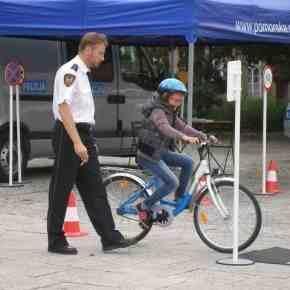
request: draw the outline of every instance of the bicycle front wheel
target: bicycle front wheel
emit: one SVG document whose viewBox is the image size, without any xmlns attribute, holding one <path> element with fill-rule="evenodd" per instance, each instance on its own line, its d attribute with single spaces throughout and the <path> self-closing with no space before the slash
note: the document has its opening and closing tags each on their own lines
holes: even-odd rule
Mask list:
<svg viewBox="0 0 290 290">
<path fill-rule="evenodd" d="M 122 232 L 126 238 L 131 240 L 133 244 L 138 242 L 144 238 L 149 232 L 153 224 L 149 224 L 146 228 L 140 224 L 137 213 L 136 205 L 142 201 L 146 198 L 146 191 L 144 187 L 144 183 L 137 177 L 130 174 L 123 173 L 110 175 L 104 180 L 104 184 L 106 189 L 109 203 L 111 207 L 113 216 L 116 226 L 116 228 Z"/>
<path fill-rule="evenodd" d="M 200 195 L 197 200 L 194 209 L 194 224 L 197 232 L 202 241 L 209 247 L 219 252 L 226 253 L 233 253 L 233 212 L 234 184 L 232 181 L 219 181 L 215 183 L 216 195 L 228 212 L 228 216 L 226 218 L 222 216 L 220 212 L 214 204 L 211 198 L 208 189 Z M 260 231 L 262 222 L 261 209 L 254 195 L 246 188 L 240 185 L 239 196 L 240 194 L 239 215 L 239 252 L 250 246 L 256 239 Z"/>
</svg>

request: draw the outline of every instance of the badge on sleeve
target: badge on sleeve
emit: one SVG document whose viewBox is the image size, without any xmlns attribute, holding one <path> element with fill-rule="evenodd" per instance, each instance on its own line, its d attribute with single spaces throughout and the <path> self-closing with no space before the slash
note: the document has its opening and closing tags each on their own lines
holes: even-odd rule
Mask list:
<svg viewBox="0 0 290 290">
<path fill-rule="evenodd" d="M 66 87 L 70 87 L 73 83 L 74 82 L 76 77 L 75 76 L 75 75 L 67 73 L 67 74 L 64 75 L 64 83 Z"/>
</svg>

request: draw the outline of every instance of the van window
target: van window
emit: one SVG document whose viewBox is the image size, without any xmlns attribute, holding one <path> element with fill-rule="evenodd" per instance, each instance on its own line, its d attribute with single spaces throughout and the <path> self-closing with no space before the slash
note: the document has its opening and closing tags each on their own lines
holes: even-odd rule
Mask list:
<svg viewBox="0 0 290 290">
<path fill-rule="evenodd" d="M 54 76 L 58 66 L 57 55 L 57 43 L 56 41 L 10 38 L 0 38 L 0 49 L 1 47 L 0 59 L 1 81 L 4 81 L 4 69 L 7 63 L 14 59 L 16 59 L 20 61 L 24 67 L 25 73 L 25 81 L 21 88 L 21 95 L 24 96 L 39 96 L 37 97 L 52 95 Z"/>
<path fill-rule="evenodd" d="M 113 68 L 112 51 L 111 47 L 106 48 L 105 58 L 104 60 L 98 68 L 94 69 L 91 70 L 92 74 L 92 79 L 93 81 L 112 82 L 114 78 Z M 78 52 L 78 41 L 67 41 L 67 52 L 68 60 L 72 59 Z"/>
<path fill-rule="evenodd" d="M 151 60 L 152 56 L 148 55 L 143 47 L 129 46 L 120 46 L 120 55 L 121 75 L 124 81 L 134 83 L 147 90 L 151 90 L 152 91 L 156 89 L 156 83 L 158 83 L 158 77 Z"/>
</svg>

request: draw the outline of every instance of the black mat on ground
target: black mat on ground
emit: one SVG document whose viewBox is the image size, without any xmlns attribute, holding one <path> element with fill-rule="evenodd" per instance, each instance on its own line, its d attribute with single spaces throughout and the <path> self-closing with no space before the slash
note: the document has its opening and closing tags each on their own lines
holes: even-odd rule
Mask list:
<svg viewBox="0 0 290 290">
<path fill-rule="evenodd" d="M 288 249 L 277 247 L 272 247 L 272 248 L 254 251 L 253 251 L 239 255 L 240 258 L 246 258 L 258 263 L 273 264 L 277 264 L 290 266 L 290 249 Z"/>
</svg>

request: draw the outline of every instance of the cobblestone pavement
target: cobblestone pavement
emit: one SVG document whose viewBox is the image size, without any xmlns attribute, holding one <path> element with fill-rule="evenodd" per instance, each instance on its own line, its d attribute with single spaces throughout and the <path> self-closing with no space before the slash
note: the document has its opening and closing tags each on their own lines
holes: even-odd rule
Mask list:
<svg viewBox="0 0 290 290">
<path fill-rule="evenodd" d="M 101 245 L 88 220 L 82 204 L 78 197 L 78 209 L 82 227 L 90 231 L 88 236 L 69 240 L 80 250 L 77 256 L 61 256 L 47 253 L 46 230 L 47 193 L 52 161 L 43 160 L 35 160 L 32 164 L 26 176 L 30 183 L 19 189 L 8 189 L 0 188 L 0 290 L 18 289 L 58 289 L 156 289 L 272 289 L 290 289 L 290 270 L 288 266 L 260 264 L 244 267 L 234 267 L 217 265 L 216 260 L 230 256 L 218 253 L 206 247 L 201 241 L 193 229 L 191 213 L 187 212 L 178 217 L 170 227 L 166 228 L 155 227 L 143 241 L 133 247 L 105 254 L 101 250 Z M 263 228 L 257 240 L 248 250 L 264 249 L 276 246 L 290 248 L 290 180 L 289 176 L 290 164 L 289 140 L 279 136 L 270 139 L 268 160 L 275 159 L 279 165 L 279 179 L 282 193 L 272 197 L 258 196 L 263 213 Z M 261 189 L 261 161 L 262 147 L 256 138 L 248 138 L 241 143 L 241 182 L 258 194 Z M 101 158 L 103 163 L 128 163 L 126 161 L 107 158 Z M 222 156 L 221 152 L 216 156 Z"/>
</svg>

